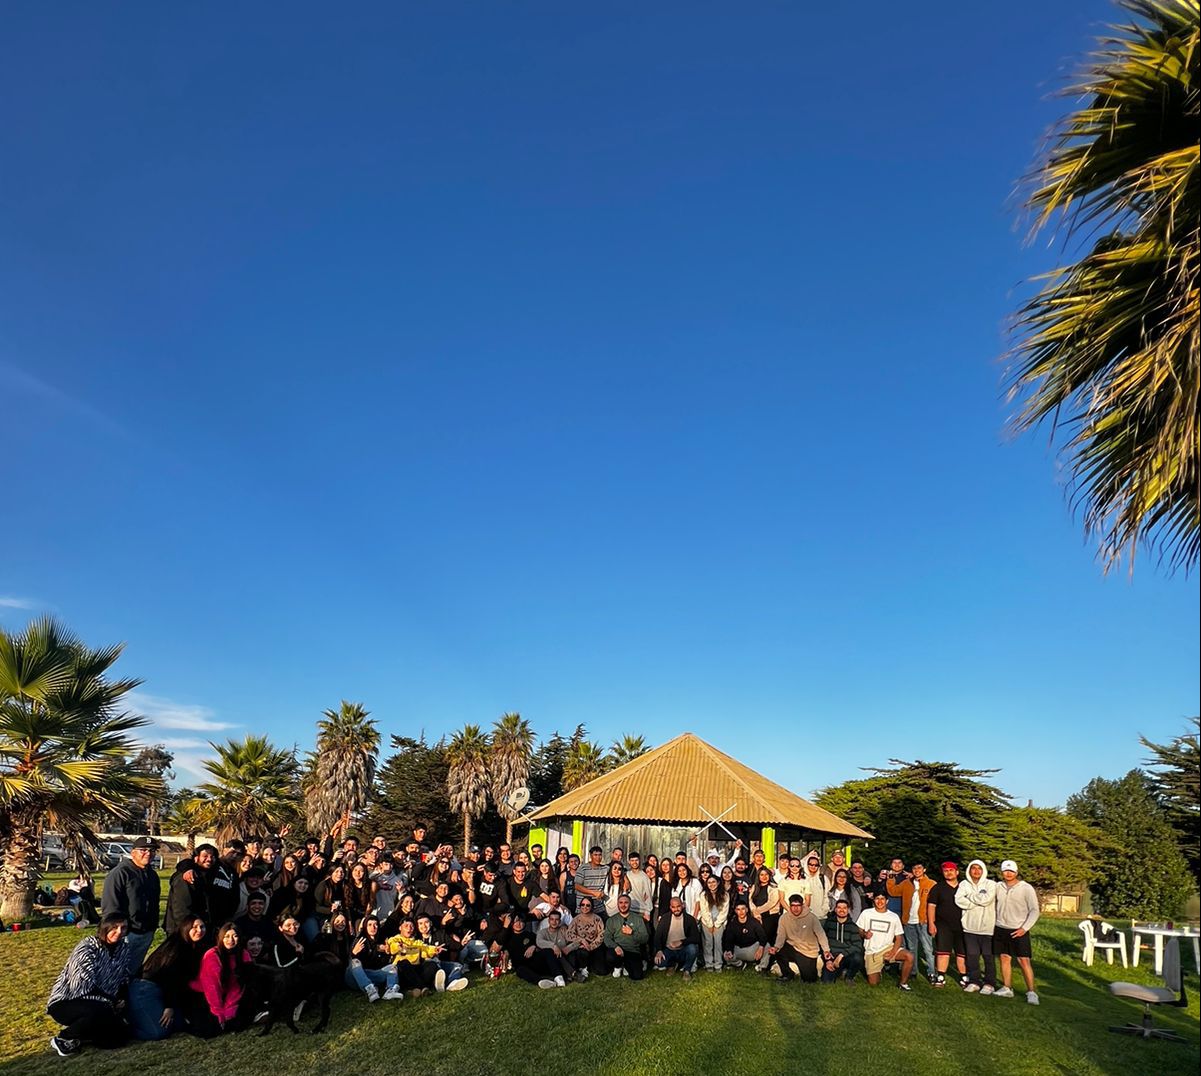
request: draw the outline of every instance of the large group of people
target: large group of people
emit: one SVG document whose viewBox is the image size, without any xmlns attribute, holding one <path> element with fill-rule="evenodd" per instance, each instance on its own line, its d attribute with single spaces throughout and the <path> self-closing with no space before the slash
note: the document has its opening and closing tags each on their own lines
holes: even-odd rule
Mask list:
<svg viewBox="0 0 1201 1076">
<path fill-rule="evenodd" d="M 968 992 L 1012 998 L 1013 962 L 1018 964 L 1030 1003 L 1037 1004 L 1029 934 L 1040 913 L 1037 896 L 1011 859 L 1000 863 L 1001 881 L 990 879 L 983 861 L 941 863 L 937 881 L 923 864 L 895 860 L 874 875 L 836 851 L 825 864 L 815 850 L 796 856 L 782 845 L 772 868 L 761 848 L 746 852 L 740 842 L 700 858 L 695 837 L 686 849 L 661 857 L 593 846 L 583 859 L 564 846 L 548 859 L 538 844 L 517 852 L 507 843 L 456 853 L 451 845 L 434 841 L 419 824 L 402 843 L 378 834 L 365 843 L 347 834 L 344 820 L 330 834 L 288 846 L 285 833 L 201 845 L 178 863 L 168 882 L 165 913 L 160 922 L 161 882 L 150 864 L 156 843 L 144 837 L 104 880 L 98 929 L 75 947 L 51 991 L 47 1013 L 62 1026 L 50 1046 L 64 1056 L 89 1044 L 106 1047 L 183 1032 L 206 1037 L 237 1031 L 267 1017 L 272 987 L 318 964 L 370 1003 L 462 991 L 472 979 L 510 976 L 541 989 L 558 989 L 600 975 L 641 980 L 656 972 L 683 977 L 743 968 L 789 982 L 878 984 L 895 975 L 897 988 L 908 992 L 916 972 L 936 990 L 951 982 Z M 160 924 L 167 937 L 151 949 Z"/>
</svg>

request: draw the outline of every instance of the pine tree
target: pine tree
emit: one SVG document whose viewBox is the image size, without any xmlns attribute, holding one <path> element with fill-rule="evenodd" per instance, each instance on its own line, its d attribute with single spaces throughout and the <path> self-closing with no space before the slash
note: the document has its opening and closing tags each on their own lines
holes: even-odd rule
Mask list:
<svg viewBox="0 0 1201 1076">
<path fill-rule="evenodd" d="M 1148 763 L 1153 769 L 1149 775 L 1153 789 L 1169 821 L 1177 832 L 1183 852 L 1187 859 L 1194 878 L 1201 876 L 1201 770 L 1201 750 L 1200 746 L 1201 718 L 1194 717 L 1192 721 L 1196 731 L 1177 736 L 1167 745 L 1158 745 L 1140 736 L 1141 744 L 1153 753 Z"/>
</svg>

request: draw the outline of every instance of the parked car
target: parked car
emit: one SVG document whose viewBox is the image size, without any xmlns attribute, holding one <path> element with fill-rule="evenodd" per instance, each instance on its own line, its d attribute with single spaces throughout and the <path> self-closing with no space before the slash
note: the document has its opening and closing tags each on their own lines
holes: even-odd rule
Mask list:
<svg viewBox="0 0 1201 1076">
<path fill-rule="evenodd" d="M 114 867 L 132 851 L 133 845 L 132 841 L 110 841 L 101 843 L 97 849 L 97 858 L 99 865 L 102 869 L 108 870 Z M 156 851 L 151 860 L 150 866 L 156 870 L 160 870 L 164 864 L 161 854 Z"/>
</svg>

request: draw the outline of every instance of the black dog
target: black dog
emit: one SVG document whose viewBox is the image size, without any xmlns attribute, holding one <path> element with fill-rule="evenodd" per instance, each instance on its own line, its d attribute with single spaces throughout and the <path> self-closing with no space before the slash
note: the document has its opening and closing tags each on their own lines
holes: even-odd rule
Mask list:
<svg viewBox="0 0 1201 1076">
<path fill-rule="evenodd" d="M 324 1031 L 329 1021 L 331 996 L 343 987 L 343 971 L 336 959 L 326 954 L 318 954 L 309 962 L 279 969 L 263 966 L 247 965 L 246 969 L 260 996 L 264 998 L 267 1015 L 260 1032 L 260 1037 L 268 1035 L 277 1020 L 282 1018 L 293 1033 L 300 1033 L 295 1021 L 295 1011 L 299 1004 L 316 1001 L 320 1006 L 320 1017 L 313 1029 L 314 1034 Z"/>
</svg>

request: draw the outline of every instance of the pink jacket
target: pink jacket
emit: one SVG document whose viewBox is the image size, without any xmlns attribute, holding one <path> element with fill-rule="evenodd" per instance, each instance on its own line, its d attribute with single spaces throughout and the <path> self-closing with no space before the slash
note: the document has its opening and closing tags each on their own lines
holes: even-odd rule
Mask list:
<svg viewBox="0 0 1201 1076">
<path fill-rule="evenodd" d="M 191 988 L 203 994 L 213 1015 L 223 1025 L 235 1016 L 243 992 L 240 984 L 236 978 L 229 984 L 228 990 L 223 990 L 221 979 L 221 963 L 218 951 L 215 947 L 208 950 L 201 959 L 200 968 L 197 978 L 189 984 Z M 239 962 L 249 963 L 251 959 L 248 953 L 242 951 Z"/>
</svg>

